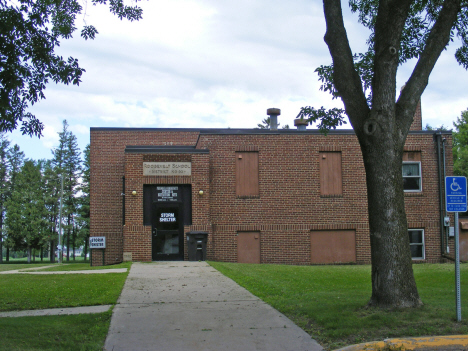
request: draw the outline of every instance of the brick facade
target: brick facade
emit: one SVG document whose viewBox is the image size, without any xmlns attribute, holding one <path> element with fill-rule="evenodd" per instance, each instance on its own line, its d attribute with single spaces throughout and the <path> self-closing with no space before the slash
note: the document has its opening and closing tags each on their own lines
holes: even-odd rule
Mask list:
<svg viewBox="0 0 468 351">
<path fill-rule="evenodd" d="M 208 233 L 207 260 L 237 262 L 237 235 L 244 232 L 257 232 L 260 243 L 260 263 L 298 264 L 304 265 L 312 263 L 311 234 L 326 231 L 352 233 L 355 238 L 355 263 L 370 263 L 370 251 L 365 174 L 360 147 L 352 130 L 331 131 L 326 137 L 315 130 L 300 131 L 294 130 L 174 129 L 145 129 L 91 128 L 91 236 L 106 236 L 105 265 L 120 262 L 125 258 L 135 261 L 152 261 L 152 226 L 143 224 L 143 186 L 150 184 L 191 186 L 192 224 L 184 226 L 184 233 L 191 231 L 204 231 Z M 404 193 L 409 228 L 424 229 L 425 262 L 441 262 L 439 178 L 436 140 L 433 132 L 426 132 L 419 129 L 408 134 L 405 151 L 421 152 L 422 192 Z M 259 196 L 236 197 L 236 152 L 258 152 L 258 176 Z M 320 195 L 320 152 L 341 152 L 342 193 L 337 195 Z M 143 162 L 191 162 L 191 176 L 143 176 Z M 446 139 L 446 162 L 447 174 L 452 174 L 451 132 L 443 132 Z M 93 266 L 102 264 L 102 250 L 93 250 Z M 138 152 L 126 150 L 127 146 L 154 146 Z M 187 146 L 181 152 L 174 146 Z M 184 244 L 184 256 L 187 260 L 187 249 Z"/>
</svg>

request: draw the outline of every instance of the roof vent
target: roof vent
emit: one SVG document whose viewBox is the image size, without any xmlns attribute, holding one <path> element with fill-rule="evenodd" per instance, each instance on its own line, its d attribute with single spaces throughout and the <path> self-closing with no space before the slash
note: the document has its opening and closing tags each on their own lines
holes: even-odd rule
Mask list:
<svg viewBox="0 0 468 351">
<path fill-rule="evenodd" d="M 301 131 L 305 131 L 308 124 L 309 124 L 308 120 L 302 119 L 303 118 L 299 118 L 294 120 L 294 124 L 300 132 Z"/>
<path fill-rule="evenodd" d="M 267 115 L 269 115 L 270 119 L 270 130 L 274 130 L 275 132 L 278 128 L 278 125 L 277 116 L 281 114 L 281 110 L 277 108 L 271 108 L 267 109 Z"/>
</svg>

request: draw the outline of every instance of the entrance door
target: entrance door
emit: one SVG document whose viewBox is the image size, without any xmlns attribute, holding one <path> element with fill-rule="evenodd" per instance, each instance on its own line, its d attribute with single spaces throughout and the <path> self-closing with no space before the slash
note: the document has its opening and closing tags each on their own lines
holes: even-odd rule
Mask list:
<svg viewBox="0 0 468 351">
<path fill-rule="evenodd" d="M 154 203 L 152 210 L 152 260 L 183 260 L 184 255 L 183 226 L 183 220 L 182 207 L 180 203 Z"/>
</svg>

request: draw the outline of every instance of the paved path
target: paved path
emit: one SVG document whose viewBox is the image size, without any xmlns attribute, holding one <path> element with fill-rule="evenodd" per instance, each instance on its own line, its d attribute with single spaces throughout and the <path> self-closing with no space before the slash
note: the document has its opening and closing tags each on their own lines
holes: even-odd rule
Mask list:
<svg viewBox="0 0 468 351">
<path fill-rule="evenodd" d="M 105 345 L 106 351 L 141 351 L 145 350 L 172 351 L 198 350 L 209 351 L 229 350 L 234 351 L 264 350 L 273 351 L 320 351 L 322 347 L 286 317 L 204 262 L 158 262 L 149 264 L 134 263 L 131 269 L 118 303 L 114 308 L 108 336 Z"/>
</svg>

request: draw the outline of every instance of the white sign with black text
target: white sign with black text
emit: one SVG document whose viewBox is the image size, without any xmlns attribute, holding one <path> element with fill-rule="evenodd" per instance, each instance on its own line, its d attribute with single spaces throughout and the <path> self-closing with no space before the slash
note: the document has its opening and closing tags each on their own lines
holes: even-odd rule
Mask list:
<svg viewBox="0 0 468 351">
<path fill-rule="evenodd" d="M 106 237 L 90 237 L 89 242 L 89 248 L 92 249 L 105 249 L 106 247 Z"/>
</svg>

